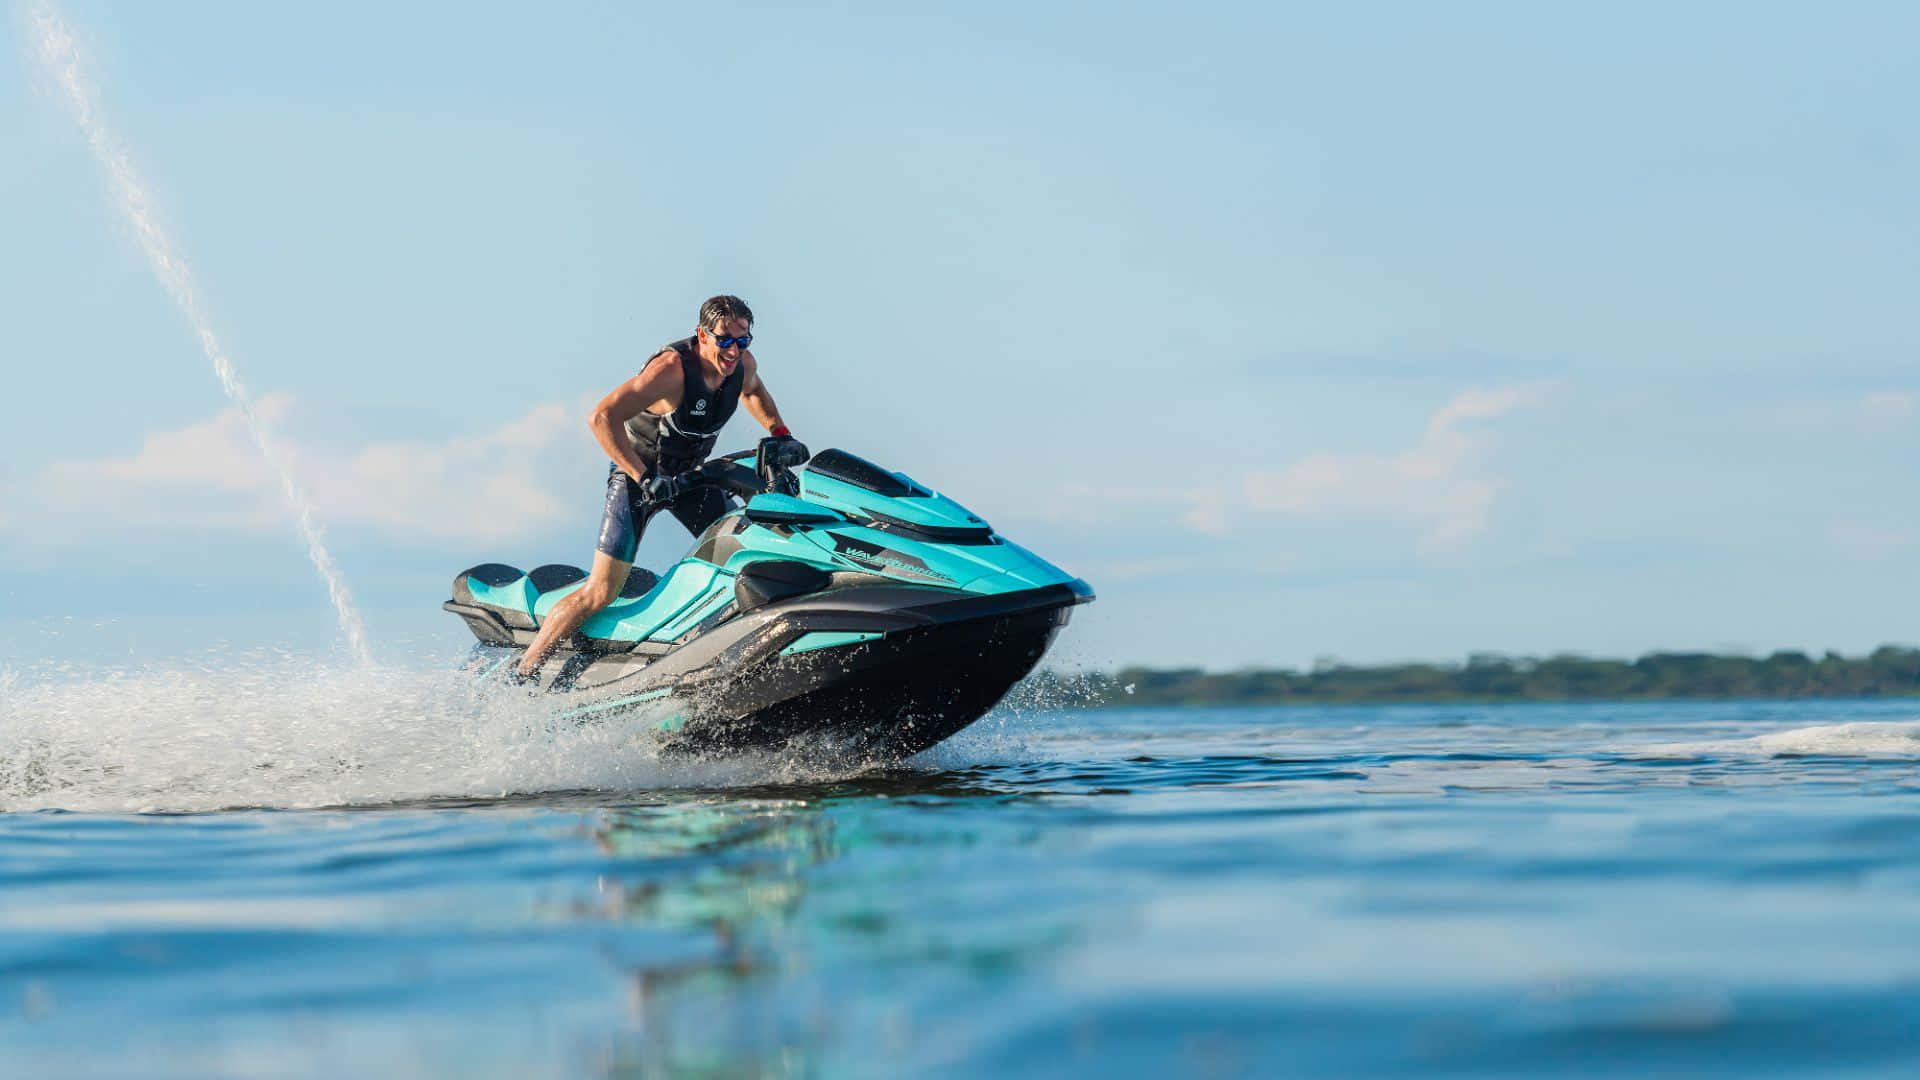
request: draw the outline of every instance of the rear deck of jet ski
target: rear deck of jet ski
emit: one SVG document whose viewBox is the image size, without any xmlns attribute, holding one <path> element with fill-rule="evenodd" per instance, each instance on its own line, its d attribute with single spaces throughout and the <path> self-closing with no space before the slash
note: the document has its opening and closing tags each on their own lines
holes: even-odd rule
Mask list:
<svg viewBox="0 0 1920 1080">
<path fill-rule="evenodd" d="M 457 575 L 452 586 L 452 598 L 441 606 L 462 618 L 482 644 L 525 648 L 531 643 L 541 621 L 535 611 L 549 595 L 556 599 L 572 591 L 589 576 L 582 568 L 564 564 L 547 564 L 525 572 L 506 564 L 492 563 L 477 565 Z M 642 597 L 658 585 L 659 578 L 651 571 L 634 566 L 618 598 L 630 600 Z M 608 652 L 629 651 L 635 642 L 578 636 L 580 646 L 595 651 Z"/>
</svg>

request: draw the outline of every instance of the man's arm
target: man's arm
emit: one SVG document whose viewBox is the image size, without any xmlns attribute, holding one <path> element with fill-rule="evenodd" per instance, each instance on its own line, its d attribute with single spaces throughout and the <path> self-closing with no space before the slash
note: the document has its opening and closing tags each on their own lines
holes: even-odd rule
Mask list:
<svg viewBox="0 0 1920 1080">
<path fill-rule="evenodd" d="M 639 457 L 625 426 L 626 421 L 667 398 L 676 384 L 679 368 L 672 352 L 664 352 L 651 359 L 642 371 L 603 398 L 589 416 L 589 427 L 599 444 L 612 460 L 636 482 L 646 478 L 647 466 Z"/>
<path fill-rule="evenodd" d="M 786 426 L 781 418 L 776 403 L 758 375 L 757 362 L 750 355 L 744 362 L 746 369 L 744 373 L 740 400 L 751 416 L 771 433 L 784 434 Z"/>
</svg>

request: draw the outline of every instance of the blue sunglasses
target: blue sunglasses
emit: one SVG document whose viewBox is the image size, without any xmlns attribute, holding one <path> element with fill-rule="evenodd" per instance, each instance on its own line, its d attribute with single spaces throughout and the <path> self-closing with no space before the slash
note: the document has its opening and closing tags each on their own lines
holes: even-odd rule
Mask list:
<svg viewBox="0 0 1920 1080">
<path fill-rule="evenodd" d="M 750 346 L 753 337 L 752 333 L 730 337 L 714 333 L 714 340 L 717 347 L 723 349 L 729 348 L 737 344 L 743 348 Z"/>
</svg>

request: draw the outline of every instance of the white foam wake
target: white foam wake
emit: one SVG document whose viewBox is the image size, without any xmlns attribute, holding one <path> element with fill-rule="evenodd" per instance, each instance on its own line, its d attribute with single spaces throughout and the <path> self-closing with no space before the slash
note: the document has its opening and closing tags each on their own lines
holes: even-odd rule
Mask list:
<svg viewBox="0 0 1920 1080">
<path fill-rule="evenodd" d="M 1920 757 L 1920 721 L 1859 721 L 1832 725 L 1811 726 L 1737 739 L 1666 744 L 1639 748 L 1634 752 L 1655 756 L 1729 755 L 1777 756 L 1790 755 L 1880 757 Z"/>
<path fill-rule="evenodd" d="M 288 461 L 272 438 L 206 314 L 188 264 L 162 224 L 153 201 L 126 148 L 102 117 L 96 90 L 86 75 L 76 37 L 49 0 L 32 0 L 26 10 L 30 33 L 46 71 L 62 90 L 71 111 L 106 174 L 115 203 L 130 225 L 156 277 L 186 318 L 228 397 L 242 414 L 254 445 L 276 474 L 312 562 L 324 582 L 350 650 L 364 666 L 371 660 L 365 631 L 342 574 L 323 541 L 311 503 L 297 481 Z"/>
<path fill-rule="evenodd" d="M 1920 722 L 1863 721 L 1833 725 L 1809 727 L 1754 737 L 1750 742 L 1765 753 L 1856 756 L 1920 756 Z"/>
<path fill-rule="evenodd" d="M 369 805 L 437 798 L 483 798 L 557 791 L 624 791 L 818 781 L 861 771 L 862 765 L 781 754 L 708 762 L 660 757 L 654 731 L 660 716 L 638 712 L 580 722 L 558 718 L 554 701 L 497 683 L 477 683 L 461 672 L 387 669 L 315 670 L 311 662 L 289 654 L 249 653 L 228 658 L 218 666 L 122 671 L 67 681 L 31 683 L 0 673 L 0 811 L 47 809 L 123 812 Z"/>
</svg>

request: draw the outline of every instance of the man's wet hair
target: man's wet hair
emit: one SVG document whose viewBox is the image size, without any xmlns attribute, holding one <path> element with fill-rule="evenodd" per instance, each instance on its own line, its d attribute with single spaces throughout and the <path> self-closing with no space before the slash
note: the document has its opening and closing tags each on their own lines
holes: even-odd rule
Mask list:
<svg viewBox="0 0 1920 1080">
<path fill-rule="evenodd" d="M 699 325 L 704 328 L 724 327 L 726 322 L 736 318 L 743 319 L 751 325 L 754 320 L 753 313 L 745 301 L 734 295 L 720 295 L 709 298 L 701 305 L 699 315 Z"/>
</svg>

